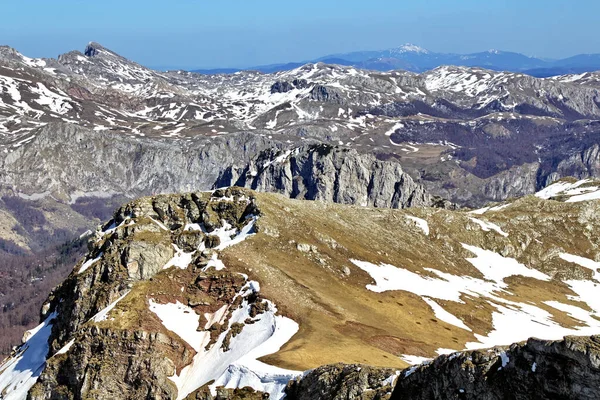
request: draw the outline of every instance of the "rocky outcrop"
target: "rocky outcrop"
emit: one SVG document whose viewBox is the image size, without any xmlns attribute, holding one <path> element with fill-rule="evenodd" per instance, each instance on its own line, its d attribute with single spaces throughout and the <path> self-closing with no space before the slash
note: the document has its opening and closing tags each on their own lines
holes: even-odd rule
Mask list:
<svg viewBox="0 0 600 400">
<path fill-rule="evenodd" d="M 285 93 L 291 91 L 295 89 L 303 89 L 309 87 L 309 82 L 305 79 L 295 79 L 291 82 L 285 81 L 277 81 L 272 85 L 270 90 L 272 94 L 279 93 Z"/>
<path fill-rule="evenodd" d="M 176 366 L 164 355 L 187 351 L 181 345 L 164 334 L 135 331 L 102 329 L 87 326 L 78 332 L 76 342 L 69 350 L 69 354 L 61 354 L 53 356 L 46 364 L 46 368 L 28 395 L 29 400 L 91 398 L 100 400 L 149 398 L 156 399 L 176 399 L 177 390 L 168 378 L 176 372 Z"/>
<path fill-rule="evenodd" d="M 313 145 L 286 151 L 264 151 L 251 161 L 246 167 L 238 169 L 230 168 L 224 172 L 217 182 L 217 186 L 227 186 L 232 185 L 250 188 L 259 191 L 280 193 L 295 199 L 316 200 L 376 207 L 399 208 L 426 206 L 435 206 L 450 207 L 449 203 L 430 196 L 421 185 L 414 182 L 397 162 L 377 160 L 373 155 L 361 154 L 354 150 L 326 145 Z"/>
<path fill-rule="evenodd" d="M 135 288 L 144 292 L 143 283 L 157 279 L 157 275 L 171 264 L 180 250 L 174 243 L 189 247 L 189 267 L 180 265 L 181 272 L 170 270 L 169 276 L 161 275 L 164 281 L 156 283 L 157 291 L 152 291 L 152 298 L 165 300 L 180 297 L 179 301 L 197 310 L 199 315 L 214 312 L 224 306 L 233 306 L 231 313 L 245 298 L 255 317 L 269 308 L 257 294 L 239 294 L 246 281 L 241 275 L 205 268 L 216 256 L 221 236 L 210 233 L 227 226 L 227 232 L 239 231 L 250 215 L 257 217 L 260 213 L 250 194 L 240 189 L 229 189 L 215 192 L 145 198 L 130 203 L 117 210 L 113 219 L 98 230 L 90 242 L 88 256 L 52 294 L 42 308 L 42 320 L 53 318 L 46 367 L 29 394 L 29 399 L 38 400 L 54 398 L 135 399 L 142 398 L 173 399 L 178 397 L 177 389 L 170 378 L 191 362 L 195 352 L 187 343 L 160 327 L 148 311 L 147 299 L 129 309 L 115 324 L 97 324 L 108 320 L 104 315 Z M 224 321 L 211 325 L 211 346 L 227 328 Z M 140 295 L 133 294 L 129 298 L 134 305 Z M 235 331 L 225 338 L 227 343 L 240 331 Z M 223 344 L 224 352 L 228 345 Z"/>
<path fill-rule="evenodd" d="M 457 353 L 441 356 L 420 366 L 414 366 L 396 374 L 394 370 L 343 364 L 320 367 L 289 383 L 286 391 L 287 399 L 293 400 L 340 399 L 387 399 L 398 400 L 471 399 L 475 400 L 526 399 L 596 399 L 600 397 L 600 336 L 586 337 L 568 337 L 559 341 L 547 341 L 535 339 L 508 347 Z"/>
<path fill-rule="evenodd" d="M 568 337 L 560 341 L 547 341 L 532 339 L 522 344 L 515 344 L 510 347 L 451 354 L 442 356 L 429 363 L 403 371 L 392 395 L 392 400 L 430 400 L 442 398 L 484 400 L 517 399 L 600 399 L 600 336 L 590 337 Z"/>
<path fill-rule="evenodd" d="M 94 132 L 76 126 L 57 124 L 44 127 L 33 141 L 0 159 L 0 165 L 5 172 L 0 181 L 6 187 L 17 187 L 26 194 L 44 193 L 67 202 L 75 196 L 87 195 L 105 197 L 116 195 L 135 197 L 157 193 L 184 192 L 236 185 L 263 191 L 274 191 L 294 198 L 326 201 L 367 206 L 401 208 L 444 204 L 431 196 L 404 171 L 399 163 L 392 161 L 381 161 L 368 154 L 361 154 L 354 150 L 326 145 L 315 145 L 284 151 L 284 144 L 261 136 L 248 133 L 233 135 L 208 141 L 200 138 L 190 143 L 177 144 L 141 138 L 135 138 L 103 132 Z M 276 161 L 284 154 L 289 154 L 281 162 Z M 38 165 L 34 170 L 27 165 Z"/>
<path fill-rule="evenodd" d="M 269 394 L 267 393 L 256 391 L 249 387 L 232 389 L 220 387 L 216 389 L 216 393 L 214 396 L 206 386 L 185 397 L 185 400 L 269 400 Z"/>
<path fill-rule="evenodd" d="M 596 144 L 586 148 L 579 152 L 575 153 L 564 159 L 560 160 L 552 173 L 548 175 L 543 183 L 547 185 L 561 178 L 572 176 L 581 179 L 591 177 L 596 177 L 600 176 L 600 145 Z"/>
<path fill-rule="evenodd" d="M 332 103 L 341 105 L 346 104 L 343 94 L 338 90 L 334 88 L 321 85 L 317 85 L 310 91 L 310 99 L 315 101 L 328 103 Z"/>
<path fill-rule="evenodd" d="M 465 171 L 454 169 L 448 172 L 446 176 L 438 177 L 434 180 L 423 179 L 422 184 L 429 193 L 436 194 L 455 203 L 472 207 L 484 206 L 491 201 L 499 202 L 535 193 L 538 189 L 537 182 L 540 172 L 540 168 L 538 162 L 516 166 L 485 179 L 480 178 Z"/>
<path fill-rule="evenodd" d="M 394 382 L 397 376 L 393 369 L 385 368 L 379 368 L 363 365 L 351 365 L 338 364 L 334 365 L 323 366 L 309 372 L 304 376 L 290 382 L 286 389 L 286 400 L 314 400 L 318 399 L 337 400 L 385 400 L 390 398 Z"/>
<path fill-rule="evenodd" d="M 42 311 L 42 320 L 55 311 L 60 315 L 54 324 L 51 348 L 56 351 L 65 345 L 70 334 L 77 331 L 81 325 L 122 295 L 137 281 L 149 280 L 160 271 L 175 254 L 172 242 L 179 243 L 186 242 L 189 232 L 184 232 L 185 224 L 201 223 L 209 233 L 223 225 L 224 221 L 234 227 L 238 227 L 247 215 L 260 213 L 252 202 L 229 202 L 228 206 L 218 205 L 210 202 L 210 193 L 158 197 L 153 199 L 144 198 L 121 207 L 110 221 L 90 241 L 87 262 L 83 262 L 50 296 Z M 210 249 L 218 246 L 219 242 L 202 234 L 201 231 L 193 234 L 204 243 L 206 250 L 203 254 L 203 259 L 210 258 L 211 253 Z M 226 193 L 230 196 L 242 196 L 241 191 L 225 192 L 217 191 L 214 198 L 224 197 Z M 134 218 L 137 223 L 128 225 Z M 165 234 L 166 229 L 172 234 Z"/>
</svg>

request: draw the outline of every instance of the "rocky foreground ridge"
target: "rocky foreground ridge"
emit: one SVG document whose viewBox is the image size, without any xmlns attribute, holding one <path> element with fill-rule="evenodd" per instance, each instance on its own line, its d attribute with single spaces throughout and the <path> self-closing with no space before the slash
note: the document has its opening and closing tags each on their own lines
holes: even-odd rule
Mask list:
<svg viewBox="0 0 600 400">
<path fill-rule="evenodd" d="M 89 251 L 41 308 L 42 325 L 26 334 L 24 343 L 0 367 L 1 399 L 137 399 L 290 398 L 375 399 L 394 398 L 592 398 L 598 394 L 598 338 L 555 340 L 567 335 L 592 335 L 600 330 L 596 292 L 600 282 L 598 256 L 598 185 L 592 181 L 562 181 L 535 196 L 471 212 L 430 208 L 395 210 L 301 201 L 241 188 L 141 198 L 122 207 L 90 238 Z M 479 349 L 523 341 L 534 335 L 543 339 L 488 351 Z M 417 365 L 442 354 L 432 362 Z"/>
</svg>

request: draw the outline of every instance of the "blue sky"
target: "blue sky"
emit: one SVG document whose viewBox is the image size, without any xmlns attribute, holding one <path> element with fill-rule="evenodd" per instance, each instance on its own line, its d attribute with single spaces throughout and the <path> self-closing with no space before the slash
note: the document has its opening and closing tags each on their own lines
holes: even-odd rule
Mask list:
<svg viewBox="0 0 600 400">
<path fill-rule="evenodd" d="M 0 44 L 8 44 L 31 57 L 53 57 L 73 49 L 83 50 L 87 41 L 96 41 L 127 57 L 152 67 L 210 68 L 215 67 L 243 67 L 282 62 L 306 60 L 329 54 L 351 51 L 384 49 L 410 42 L 434 51 L 467 53 L 486 50 L 491 48 L 521 52 L 533 56 L 559 58 L 581 53 L 600 53 L 600 41 L 596 29 L 600 7 L 599 0 L 560 1 L 556 0 L 373 0 L 365 1 L 309 0 L 289 2 L 284 0 L 234 0 L 224 1 L 190 0 L 155 1 L 24 0 L 3 2 L 1 10 Z"/>
</svg>

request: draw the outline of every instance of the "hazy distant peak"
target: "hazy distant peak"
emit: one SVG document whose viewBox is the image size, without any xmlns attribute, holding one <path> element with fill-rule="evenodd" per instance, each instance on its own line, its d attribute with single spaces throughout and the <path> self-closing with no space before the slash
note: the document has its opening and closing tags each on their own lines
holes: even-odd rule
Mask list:
<svg viewBox="0 0 600 400">
<path fill-rule="evenodd" d="M 409 53 L 409 52 L 421 54 L 429 54 L 428 50 L 418 46 L 410 43 L 407 43 L 394 50 L 394 52 L 399 53 Z"/>
</svg>

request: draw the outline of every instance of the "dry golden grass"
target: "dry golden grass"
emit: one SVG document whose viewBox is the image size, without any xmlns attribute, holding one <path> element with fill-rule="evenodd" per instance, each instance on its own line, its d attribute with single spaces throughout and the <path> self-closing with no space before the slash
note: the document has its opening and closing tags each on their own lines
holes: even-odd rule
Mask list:
<svg viewBox="0 0 600 400">
<path fill-rule="evenodd" d="M 392 210 L 372 209 L 315 202 L 292 201 L 273 194 L 257 194 L 263 215 L 259 221 L 259 233 L 244 243 L 226 250 L 222 256 L 228 268 L 247 273 L 261 284 L 263 295 L 276 303 L 281 312 L 299 323 L 301 329 L 279 353 L 266 357 L 265 361 L 287 368 L 306 369 L 333 362 L 359 362 L 382 366 L 402 367 L 406 364 L 397 357 L 402 354 L 434 356 L 437 348 L 462 349 L 467 342 L 477 341 L 472 333 L 436 319 L 431 309 L 419 296 L 401 291 L 374 293 L 364 287 L 372 282 L 369 275 L 352 264 L 350 259 L 389 264 L 415 271 L 431 268 L 454 274 L 483 278 L 480 272 L 464 259 L 475 256 L 461 246 L 465 243 L 495 251 L 547 272 L 575 270 L 585 274 L 584 269 L 557 259 L 546 260 L 549 247 L 569 251 L 568 246 L 577 246 L 573 254 L 591 255 L 598 244 L 594 237 L 587 238 L 575 220 L 580 206 L 557 203 L 542 208 L 539 199 L 529 198 L 520 201 L 505 211 L 475 217 L 500 224 L 510 235 L 507 239 L 494 232 L 485 232 L 464 213 L 430 209 Z M 508 300 L 533 303 L 552 314 L 555 321 L 566 327 L 576 327 L 579 321 L 542 303 L 552 300 L 588 308 L 567 298 L 571 290 L 557 279 L 545 282 L 529 278 L 512 277 L 506 280 L 511 294 L 498 295 Z M 492 329 L 491 313 L 496 310 L 485 300 L 463 296 L 464 304 L 448 301 L 438 301 L 446 310 L 460 318 L 477 334 L 485 334 Z M 413 215 L 428 219 L 431 233 L 428 238 L 404 215 Z M 300 252 L 297 244 L 313 245 L 316 252 Z M 539 243 L 530 238 L 542 235 L 546 241 Z M 349 277 L 344 274 L 344 268 L 351 270 Z M 531 209 L 539 211 L 531 216 Z"/>
<path fill-rule="evenodd" d="M 462 295 L 463 303 L 435 300 L 446 310 L 464 321 L 474 332 L 464 330 L 437 319 L 429 306 L 421 297 L 405 291 L 372 292 L 365 287 L 373 282 L 372 278 L 349 260 L 355 259 L 376 264 L 386 263 L 427 276 L 433 276 L 426 267 L 460 276 L 469 276 L 482 279 L 483 275 L 466 260 L 475 256 L 463 247 L 463 243 L 494 251 L 549 274 L 553 279 L 547 282 L 517 276 L 506 279 L 508 293 L 497 293 L 498 297 L 513 301 L 533 304 L 550 313 L 555 321 L 566 327 L 577 327 L 580 321 L 543 303 L 552 300 L 588 309 L 585 305 L 568 298 L 574 294 L 561 280 L 573 278 L 591 278 L 591 271 L 560 259 L 557 254 L 564 252 L 594 258 L 600 247 L 600 239 L 594 234 L 600 224 L 599 204 L 567 204 L 527 197 L 500 211 L 479 216 L 460 211 L 431 209 L 390 210 L 291 200 L 272 194 L 256 194 L 261 216 L 257 223 L 258 233 L 240 244 L 227 248 L 220 256 L 231 273 L 241 272 L 261 283 L 261 295 L 275 303 L 281 313 L 299 323 L 299 331 L 278 353 L 265 357 L 264 361 L 281 367 L 302 370 L 336 362 L 363 363 L 379 366 L 405 367 L 406 363 L 399 358 L 402 354 L 433 357 L 437 348 L 462 350 L 466 343 L 477 341 L 474 334 L 486 335 L 492 328 L 492 313 L 497 310 L 486 299 Z M 194 292 L 195 273 L 189 270 L 170 269 L 159 274 L 150 281 L 137 283 L 130 294 L 112 311 L 119 317 L 105 323 L 119 329 L 139 329 L 162 333 L 178 341 L 176 335 L 168 331 L 148 308 L 148 299 L 186 304 Z M 494 231 L 484 232 L 472 217 L 497 224 L 510 235 L 505 238 Z M 407 215 L 423 218 L 429 222 L 430 235 L 426 236 Z M 197 310 L 199 314 L 215 311 L 223 304 L 207 297 L 207 304 Z"/>
</svg>

